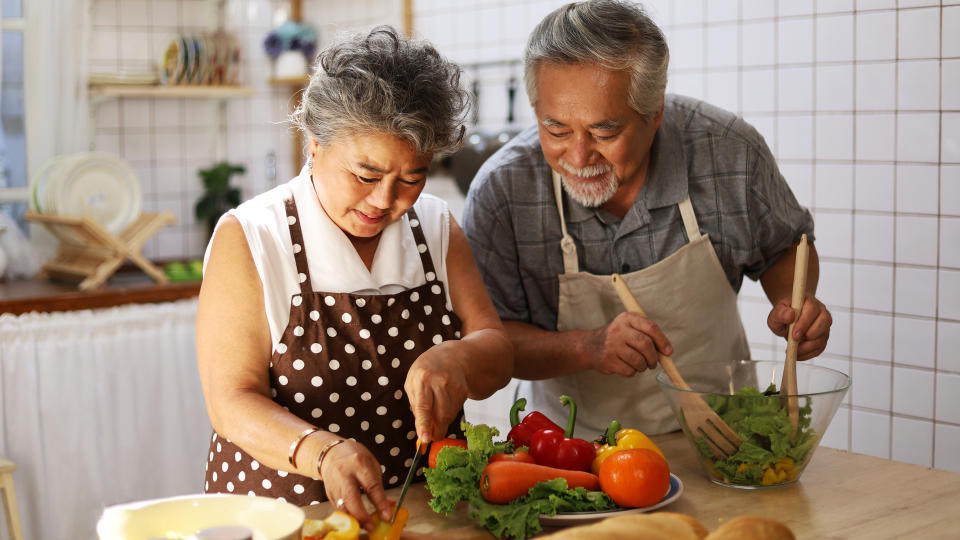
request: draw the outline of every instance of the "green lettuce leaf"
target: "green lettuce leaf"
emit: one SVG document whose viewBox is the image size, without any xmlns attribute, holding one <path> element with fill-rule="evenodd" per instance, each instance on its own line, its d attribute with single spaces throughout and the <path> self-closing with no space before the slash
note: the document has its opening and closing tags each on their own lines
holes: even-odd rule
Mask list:
<svg viewBox="0 0 960 540">
<path fill-rule="evenodd" d="M 796 436 L 790 438 L 793 430 L 786 407 L 780 395 L 767 395 L 778 390 L 772 383 L 764 393 L 752 387 L 745 387 L 732 396 L 710 396 L 706 401 L 727 424 L 736 432 L 743 442 L 737 452 L 726 459 L 713 461 L 714 468 L 732 482 L 740 484 L 761 484 L 763 470 L 785 457 L 792 458 L 798 468 L 803 466 L 818 438 L 817 433 L 810 429 L 812 407 L 810 397 L 804 398 L 799 409 L 799 418 Z M 713 460 L 713 455 L 703 437 L 694 441 L 703 457 Z"/>
<path fill-rule="evenodd" d="M 461 426 L 465 433 L 468 444 L 468 449 L 450 446 L 444 448 L 437 454 L 437 468 L 426 470 L 427 486 L 432 496 L 429 505 L 436 512 L 446 515 L 453 511 L 460 502 L 466 501 L 470 508 L 469 517 L 499 538 L 516 539 L 528 538 L 542 530 L 539 520 L 541 514 L 554 515 L 559 512 L 603 511 L 617 508 L 610 498 L 598 491 L 589 491 L 581 487 L 569 490 L 565 479 L 559 478 L 535 484 L 527 494 L 506 505 L 489 503 L 482 497 L 479 487 L 479 479 L 492 454 L 512 450 L 512 443 L 494 441 L 499 434 L 497 429 L 481 424 L 474 426 L 464 421 Z"/>
</svg>

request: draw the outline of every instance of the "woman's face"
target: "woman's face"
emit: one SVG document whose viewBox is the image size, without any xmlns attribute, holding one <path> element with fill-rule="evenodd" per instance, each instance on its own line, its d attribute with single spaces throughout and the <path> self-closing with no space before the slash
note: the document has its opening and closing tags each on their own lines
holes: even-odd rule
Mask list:
<svg viewBox="0 0 960 540">
<path fill-rule="evenodd" d="M 433 156 L 429 154 L 419 154 L 408 141 L 391 135 L 375 134 L 371 135 L 347 135 L 325 147 L 311 140 L 313 182 L 321 204 L 330 218 L 350 237 L 369 238 L 378 235 L 387 225 L 400 218 L 414 203 L 424 188 L 428 167 Z"/>
</svg>

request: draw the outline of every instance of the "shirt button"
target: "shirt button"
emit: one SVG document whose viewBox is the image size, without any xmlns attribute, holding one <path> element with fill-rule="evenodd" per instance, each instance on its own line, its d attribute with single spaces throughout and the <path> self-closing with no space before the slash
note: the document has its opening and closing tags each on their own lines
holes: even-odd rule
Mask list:
<svg viewBox="0 0 960 540">
<path fill-rule="evenodd" d="M 630 271 L 629 265 L 625 263 L 621 265 L 621 273 L 626 273 Z"/>
</svg>

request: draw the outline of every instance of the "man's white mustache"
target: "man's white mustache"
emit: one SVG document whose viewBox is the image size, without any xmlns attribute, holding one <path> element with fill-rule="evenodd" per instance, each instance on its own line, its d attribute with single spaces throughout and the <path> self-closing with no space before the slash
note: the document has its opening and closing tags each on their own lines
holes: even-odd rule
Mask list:
<svg viewBox="0 0 960 540">
<path fill-rule="evenodd" d="M 565 171 L 576 176 L 583 178 L 587 178 L 605 174 L 612 171 L 613 167 L 609 165 L 595 165 L 582 168 L 577 168 L 570 165 L 561 159 L 557 161 Z"/>
</svg>

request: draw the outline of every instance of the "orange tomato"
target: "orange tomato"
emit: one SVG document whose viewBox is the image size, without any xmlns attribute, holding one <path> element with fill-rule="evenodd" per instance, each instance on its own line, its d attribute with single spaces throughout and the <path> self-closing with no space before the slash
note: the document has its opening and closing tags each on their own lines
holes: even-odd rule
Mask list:
<svg viewBox="0 0 960 540">
<path fill-rule="evenodd" d="M 643 507 L 652 505 L 660 501 L 669 490 L 670 482 L 669 466 L 664 458 L 652 450 L 642 448 L 622 450 L 611 455 L 600 465 L 599 474 L 601 488 L 614 502 L 623 507 Z"/>
<path fill-rule="evenodd" d="M 431 443 L 428 461 L 428 466 L 431 468 L 436 468 L 437 456 L 442 448 L 449 446 L 454 446 L 466 449 L 467 447 L 467 441 L 462 439 L 445 438 Z"/>
</svg>

